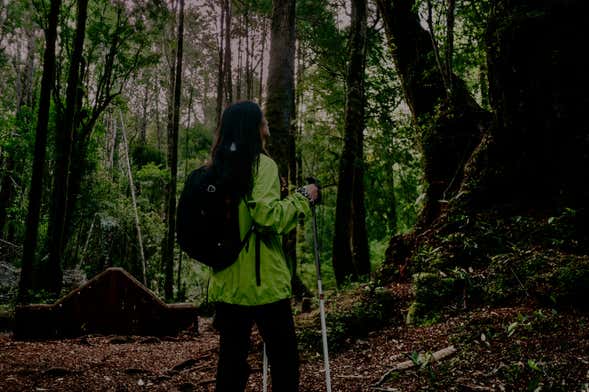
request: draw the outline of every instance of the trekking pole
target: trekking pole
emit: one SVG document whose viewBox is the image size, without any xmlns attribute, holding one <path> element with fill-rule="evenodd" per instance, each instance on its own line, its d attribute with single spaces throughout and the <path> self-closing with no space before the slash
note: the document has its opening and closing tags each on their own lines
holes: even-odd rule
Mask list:
<svg viewBox="0 0 589 392">
<path fill-rule="evenodd" d="M 322 337 L 325 374 L 327 392 L 331 392 L 331 386 L 330 371 L 328 349 L 327 334 L 324 301 L 324 297 L 322 285 L 320 263 L 319 250 L 317 232 L 317 222 L 315 205 L 311 206 L 313 225 L 313 233 L 315 257 L 315 262 L 317 277 L 318 294 L 319 298 L 320 314 Z"/>
<path fill-rule="evenodd" d="M 267 392 L 268 382 L 267 384 L 268 374 L 268 359 L 266 349 L 266 345 L 264 342 L 263 349 L 263 392 Z"/>
</svg>

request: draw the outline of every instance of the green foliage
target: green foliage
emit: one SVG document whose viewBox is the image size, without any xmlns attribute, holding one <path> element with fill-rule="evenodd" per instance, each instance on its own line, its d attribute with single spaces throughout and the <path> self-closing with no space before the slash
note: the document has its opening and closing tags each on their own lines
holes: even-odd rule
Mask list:
<svg viewBox="0 0 589 392">
<path fill-rule="evenodd" d="M 398 320 L 398 314 L 394 311 L 397 304 L 396 298 L 389 292 L 381 288 L 370 285 L 360 286 L 360 297 L 349 307 L 342 308 L 341 304 L 335 303 L 333 308 L 328 307 L 326 318 L 328 341 L 330 352 L 336 352 L 344 348 L 357 339 L 367 337 L 368 333 Z M 301 329 L 298 333 L 298 342 L 306 348 L 320 352 L 321 348 L 321 331 L 316 322 L 312 325 Z"/>
<path fill-rule="evenodd" d="M 155 147 L 147 144 L 137 145 L 132 148 L 131 154 L 132 160 L 134 164 L 141 168 L 146 165 L 149 164 L 161 165 L 165 164 L 165 155 L 159 150 Z"/>
<path fill-rule="evenodd" d="M 139 195 L 141 200 L 143 198 L 147 198 L 146 202 L 141 201 L 142 208 L 151 209 L 155 208 L 159 211 L 164 204 L 165 195 L 163 191 L 169 180 L 170 174 L 168 169 L 151 162 L 140 168 L 136 174 L 137 183 L 141 191 Z"/>
<path fill-rule="evenodd" d="M 413 275 L 413 281 L 415 288 L 415 298 L 407 314 L 407 323 L 421 323 L 426 325 L 440 321 L 440 312 L 444 305 L 455 302 L 460 297 L 462 282 L 455 277 L 451 277 L 444 274 L 436 273 L 424 273 L 426 272 Z"/>
</svg>

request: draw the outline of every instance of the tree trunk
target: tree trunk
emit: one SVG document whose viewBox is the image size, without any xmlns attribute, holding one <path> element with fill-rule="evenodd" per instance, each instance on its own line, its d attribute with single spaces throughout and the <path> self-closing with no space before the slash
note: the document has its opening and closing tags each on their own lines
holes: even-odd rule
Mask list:
<svg viewBox="0 0 589 392">
<path fill-rule="evenodd" d="M 337 283 L 340 285 L 348 279 L 355 280 L 370 273 L 370 266 L 365 218 L 363 174 L 363 134 L 365 126 L 364 112 L 366 103 L 364 82 L 366 54 L 367 9 L 366 0 L 353 0 L 349 50 L 349 60 L 347 76 L 346 109 L 345 116 L 344 145 L 340 163 L 336 209 L 334 245 L 333 250 L 333 265 Z"/>
<path fill-rule="evenodd" d="M 449 199 L 456 195 L 463 176 L 463 168 L 466 161 L 480 140 L 482 131 L 487 125 L 489 114 L 479 107 L 475 100 L 471 97 L 463 81 L 452 74 L 449 79 L 452 92 L 446 91 L 443 72 L 435 62 L 436 54 L 432 38 L 420 23 L 414 0 L 378 0 L 378 6 L 383 18 L 386 31 L 392 51 L 397 70 L 400 76 L 406 100 L 416 123 L 422 130 L 421 145 L 424 157 L 425 180 L 427 184 L 425 206 L 418 223 L 418 227 L 426 227 L 438 216 Z"/>
<path fill-rule="evenodd" d="M 236 90 L 236 100 L 239 101 L 242 99 L 242 81 L 243 59 L 242 47 L 243 41 L 243 24 L 244 18 L 242 14 L 238 20 L 238 29 L 239 35 L 238 40 L 237 63 Z"/>
<path fill-rule="evenodd" d="M 232 71 L 232 67 L 231 34 L 231 22 L 232 18 L 231 11 L 231 0 L 225 0 L 224 6 L 225 10 L 225 43 L 224 52 L 225 50 L 224 59 L 224 76 L 225 84 L 224 88 L 225 92 L 225 105 L 230 105 L 233 101 Z"/>
<path fill-rule="evenodd" d="M 225 29 L 224 27 L 225 9 L 226 8 L 222 7 L 221 12 L 221 16 L 219 28 L 218 55 L 217 82 L 216 110 L 216 126 L 219 127 L 223 108 L 224 75 L 224 35 Z"/>
<path fill-rule="evenodd" d="M 144 252 L 143 243 L 136 199 L 135 194 L 135 187 L 133 179 L 131 165 L 129 155 L 129 145 L 127 140 L 125 127 L 122 115 L 120 112 L 120 122 L 125 154 L 125 161 L 127 169 L 128 178 L 134 212 L 135 224 L 137 235 L 137 239 L 139 247 L 141 260 L 142 279 L 144 286 L 147 287 L 146 270 L 146 262 Z"/>
<path fill-rule="evenodd" d="M 246 9 L 245 16 L 245 32 L 246 38 L 245 42 L 246 50 L 246 63 L 245 67 L 246 87 L 246 99 L 251 100 L 253 96 L 252 73 L 252 57 L 254 49 L 254 42 L 253 37 L 250 36 L 250 16 L 248 11 Z"/>
<path fill-rule="evenodd" d="M 148 121 L 147 116 L 148 100 L 149 96 L 148 83 L 146 80 L 144 87 L 144 94 L 142 108 L 142 115 L 140 125 L 140 143 L 143 147 L 147 142 L 147 125 Z"/>
<path fill-rule="evenodd" d="M 56 158 L 52 204 L 48 230 L 49 258 L 44 275 L 46 289 L 55 295 L 60 295 L 62 281 L 62 260 L 64 252 L 65 242 L 67 197 L 68 193 L 68 181 L 72 151 L 74 129 L 80 108 L 78 104 L 81 91 L 80 67 L 81 68 L 86 25 L 88 0 L 79 0 L 78 5 L 76 27 L 76 35 L 69 69 L 65 111 L 56 128 Z"/>
<path fill-rule="evenodd" d="M 295 130 L 293 123 L 295 118 L 294 75 L 295 47 L 296 43 L 295 30 L 295 0 L 279 1 L 273 1 L 270 56 L 267 87 L 266 114 L 271 136 L 269 146 L 269 151 L 277 164 L 282 184 L 281 197 L 288 195 L 290 186 L 296 184 L 296 154 L 294 134 Z M 296 229 L 284 237 L 285 254 L 291 263 L 296 264 Z M 293 288 L 300 287 L 295 274 L 293 274 Z"/>
<path fill-rule="evenodd" d="M 260 55 L 260 65 L 259 82 L 258 99 L 258 103 L 262 106 L 263 93 L 264 71 L 264 57 L 266 45 L 267 35 L 267 22 L 264 17 L 263 22 L 262 41 Z"/>
<path fill-rule="evenodd" d="M 526 210 L 531 209 L 552 211 L 559 207 L 587 208 L 589 197 L 589 173 L 585 168 L 589 167 L 589 124 L 586 113 L 589 101 L 586 91 L 589 81 L 587 58 L 578 55 L 578 43 L 588 37 L 586 29 L 582 28 L 587 10 L 586 2 L 579 0 L 564 2 L 548 1 L 544 2 L 495 0 L 492 5 L 487 34 L 487 57 L 491 105 L 496 116 L 492 126 L 465 169 L 466 177 L 462 188 L 471 207 L 482 208 L 491 205 L 506 205 L 513 209 Z M 571 40 L 570 37 L 578 37 L 581 41 Z"/>
<path fill-rule="evenodd" d="M 281 190 L 284 197 L 288 192 L 288 182 L 297 168 L 290 166 L 290 153 L 294 140 L 291 130 L 291 122 L 293 118 L 294 106 L 294 69 L 295 47 L 295 0 L 275 1 L 273 3 L 271 34 L 270 62 L 268 72 L 266 109 L 265 113 L 269 126 L 271 137 L 268 149 L 279 167 L 279 174 L 287 186 Z"/>
<path fill-rule="evenodd" d="M 167 221 L 167 232 L 163 260 L 165 267 L 165 279 L 164 288 L 166 300 L 171 300 L 173 296 L 173 275 L 175 238 L 176 210 L 177 164 L 178 166 L 178 143 L 181 91 L 182 71 L 183 42 L 184 26 L 184 0 L 180 0 L 180 5 L 177 41 L 176 62 L 173 105 L 174 105 L 172 126 L 169 130 L 168 163 L 170 170 L 170 181 L 168 185 L 166 223 Z"/>
<path fill-rule="evenodd" d="M 18 302 L 23 304 L 29 300 L 29 293 L 33 286 L 33 263 L 37 246 L 37 241 L 40 209 L 42 196 L 42 183 L 45 160 L 50 101 L 55 75 L 55 50 L 61 0 L 51 0 L 48 25 L 45 35 L 46 44 L 44 54 L 43 73 L 41 83 L 41 89 L 37 119 L 34 155 L 32 175 L 26 224 L 21 273 L 19 285 Z"/>
</svg>

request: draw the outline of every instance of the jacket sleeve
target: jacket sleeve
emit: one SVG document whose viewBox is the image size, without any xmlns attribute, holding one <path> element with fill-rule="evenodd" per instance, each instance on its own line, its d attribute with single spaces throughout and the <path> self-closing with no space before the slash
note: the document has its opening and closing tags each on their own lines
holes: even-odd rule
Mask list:
<svg viewBox="0 0 589 392">
<path fill-rule="evenodd" d="M 306 197 L 298 193 L 291 194 L 285 199 L 280 200 L 280 184 L 277 165 L 274 161 L 266 157 L 260 157 L 259 167 L 257 172 L 254 176 L 254 182 L 251 196 L 247 201 L 248 207 L 253 220 L 258 228 L 271 230 L 279 234 L 285 234 L 295 228 L 300 217 L 310 214 L 310 204 Z"/>
</svg>

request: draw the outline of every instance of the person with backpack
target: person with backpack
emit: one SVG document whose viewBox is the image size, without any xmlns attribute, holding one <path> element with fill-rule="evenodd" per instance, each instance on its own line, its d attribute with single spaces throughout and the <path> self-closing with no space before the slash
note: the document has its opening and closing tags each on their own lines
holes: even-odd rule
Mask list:
<svg viewBox="0 0 589 392">
<path fill-rule="evenodd" d="M 298 352 L 290 299 L 292 291 L 291 267 L 287 262 L 282 246 L 282 236 L 294 229 L 302 216 L 310 216 L 311 205 L 319 200 L 319 188 L 314 184 L 307 185 L 281 200 L 281 184 L 276 163 L 269 157 L 265 149 L 269 133 L 267 123 L 259 106 L 250 100 L 231 104 L 224 110 L 211 154 L 208 170 L 215 173 L 216 183 L 215 188 L 224 189 L 237 203 L 239 238 L 244 242 L 235 261 L 227 267 L 213 271 L 209 289 L 209 299 L 217 304 L 214 324 L 220 334 L 220 344 L 216 383 L 216 392 L 235 392 L 244 390 L 249 376 L 249 368 L 247 362 L 252 326 L 256 324 L 266 347 L 270 365 L 273 390 L 285 392 L 298 390 Z"/>
</svg>

